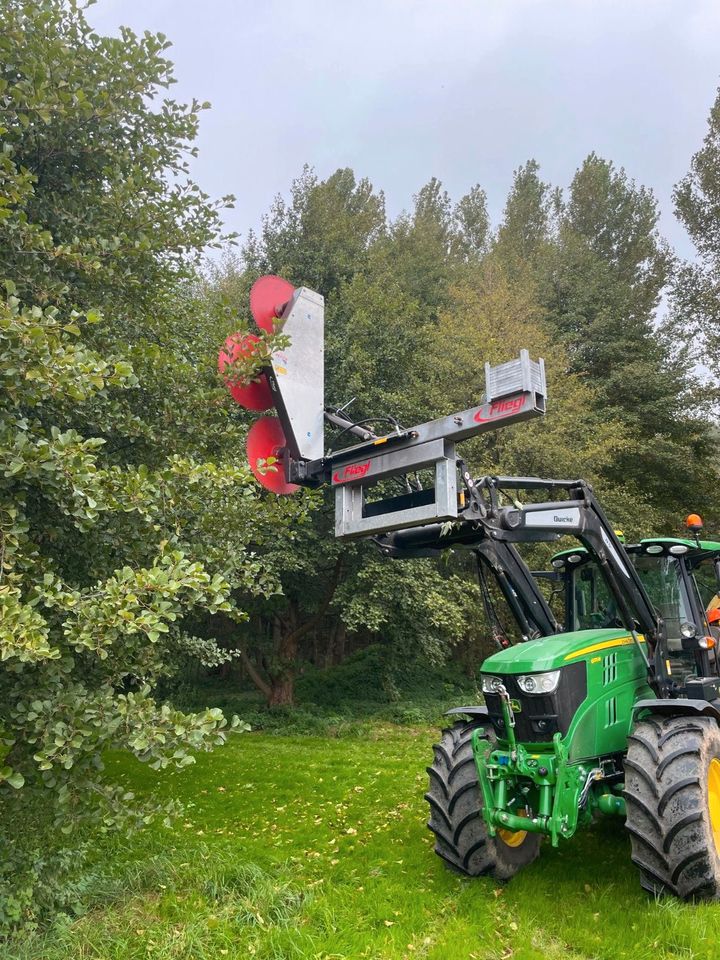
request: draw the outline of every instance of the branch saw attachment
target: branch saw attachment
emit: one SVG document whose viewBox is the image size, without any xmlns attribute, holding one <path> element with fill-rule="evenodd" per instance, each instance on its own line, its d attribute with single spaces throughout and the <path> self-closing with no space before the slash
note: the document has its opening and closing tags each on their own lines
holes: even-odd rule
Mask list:
<svg viewBox="0 0 720 960">
<path fill-rule="evenodd" d="M 485 363 L 485 396 L 482 402 L 465 410 L 406 429 L 389 417 L 393 430 L 380 436 L 365 426 L 369 421 L 354 422 L 344 410 L 324 405 L 324 301 L 321 295 L 305 287 L 296 288 L 280 277 L 268 276 L 257 279 L 250 292 L 251 313 L 260 331 L 285 333 L 291 344 L 275 352 L 255 383 L 227 384 L 233 398 L 248 410 L 265 411 L 274 406 L 277 415 L 261 417 L 248 434 L 247 451 L 251 470 L 263 487 L 277 494 L 291 494 L 302 486 L 315 487 L 328 485 L 335 489 L 336 536 L 341 539 L 376 536 L 390 531 L 471 517 L 471 510 L 479 507 L 472 497 L 472 483 L 456 453 L 456 443 L 546 413 L 546 389 L 544 360 L 532 361 L 525 349 L 517 359 L 495 366 Z M 253 334 L 235 335 L 227 340 L 218 360 L 221 374 L 238 356 L 248 356 L 259 339 Z M 325 451 L 325 423 L 341 432 L 336 436 L 360 441 L 339 450 Z M 384 480 L 402 480 L 402 494 L 387 495 Z M 424 490 L 417 478 L 418 471 L 431 471 L 435 480 Z"/>
</svg>

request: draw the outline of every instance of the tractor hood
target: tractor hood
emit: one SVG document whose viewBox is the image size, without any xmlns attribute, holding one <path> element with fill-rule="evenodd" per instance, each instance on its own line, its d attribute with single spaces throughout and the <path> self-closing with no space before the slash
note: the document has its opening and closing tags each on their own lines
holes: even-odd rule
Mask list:
<svg viewBox="0 0 720 960">
<path fill-rule="evenodd" d="M 600 655 L 609 650 L 632 646 L 635 642 L 625 629 L 606 629 L 591 629 L 558 634 L 515 645 L 492 655 L 485 660 L 481 669 L 481 673 L 504 674 L 524 674 L 554 670 L 584 658 Z M 640 637 L 640 642 L 645 643 L 644 638 Z"/>
</svg>

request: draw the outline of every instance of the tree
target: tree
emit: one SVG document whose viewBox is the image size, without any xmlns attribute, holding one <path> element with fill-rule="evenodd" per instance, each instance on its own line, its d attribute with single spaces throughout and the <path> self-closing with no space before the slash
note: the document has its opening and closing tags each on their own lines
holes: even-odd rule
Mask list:
<svg viewBox="0 0 720 960">
<path fill-rule="evenodd" d="M 463 407 L 481 396 L 485 360 L 500 362 L 524 347 L 547 359 L 551 398 L 546 419 L 501 431 L 467 444 L 462 451 L 475 471 L 583 476 L 597 483 L 611 515 L 632 536 L 663 527 L 682 507 L 681 496 L 700 503 L 710 485 L 699 474 L 708 461 L 702 423 L 674 412 L 692 393 L 693 382 L 653 323 L 659 294 L 666 277 L 667 253 L 657 233 L 654 199 L 594 155 L 577 174 L 566 205 L 558 191 L 543 182 L 533 161 L 518 170 L 498 232 L 489 239 L 484 194 L 478 186 L 455 206 L 436 178 L 416 195 L 413 211 L 388 224 L 377 219 L 376 193 L 368 183 L 358 192 L 353 174 L 341 170 L 322 183 L 307 168 L 291 190 L 291 202 L 278 200 L 260 238 L 254 238 L 216 287 L 244 297 L 257 269 L 281 272 L 297 285 L 307 282 L 306 270 L 326 283 L 326 396 L 330 402 L 347 403 L 354 418 L 395 416 L 404 426 Z M 377 558 L 367 546 L 332 543 L 332 505 L 327 499 L 291 552 L 283 541 L 273 547 L 284 592 L 269 599 L 242 600 L 252 611 L 249 623 L 233 631 L 248 652 L 246 667 L 271 704 L 291 702 L 295 675 L 305 662 L 326 663 L 336 636 L 349 632 L 356 642 L 381 641 L 407 655 L 445 657 L 483 614 L 461 561 L 453 557 L 440 567 L 390 564 Z M 691 448 L 696 462 L 670 494 L 662 478 Z M 437 619 L 438 604 L 422 604 L 405 584 L 407 576 L 424 585 L 422 596 L 443 598 L 444 618 Z M 654 462 L 659 476 L 647 477 L 646 463 Z M 467 585 L 461 602 L 458 577 Z M 358 238 L 349 256 L 348 237 Z"/>
<path fill-rule="evenodd" d="M 282 529 L 294 528 L 306 510 L 307 498 L 282 503 L 263 497 L 247 468 L 235 464 L 246 424 L 233 413 L 214 372 L 217 346 L 229 331 L 226 314 L 206 308 L 194 286 L 195 263 L 204 247 L 220 240 L 219 210 L 185 174 L 201 105 L 185 106 L 160 95 L 173 80 L 164 37 L 123 31 L 117 40 L 96 35 L 75 3 L 8 0 L 0 42 L 0 282 L 5 295 L 0 306 L 0 775 L 7 831 L 25 807 L 13 793 L 39 792 L 54 803 L 58 822 L 69 829 L 85 814 L 101 811 L 105 827 L 134 811 L 123 791 L 105 782 L 100 774 L 104 750 L 123 747 L 155 767 L 193 763 L 192 751 L 224 742 L 228 725 L 218 709 L 187 715 L 153 698 L 154 687 L 188 654 L 210 663 L 225 655 L 210 637 L 200 639 L 187 629 L 199 611 L 244 619 L 235 602 L 236 593 L 269 594 L 280 587 L 272 569 L 260 560 L 256 549 Z M 38 870 L 11 858 L 4 843 L 2 862 L 12 864 L 17 887 L 30 899 Z M 30 903 L 3 889 L 1 923 L 19 919 Z"/>
<path fill-rule="evenodd" d="M 545 282 L 548 323 L 557 331 L 567 351 L 571 370 L 591 382 L 597 394 L 596 423 L 609 417 L 622 422 L 626 444 L 603 470 L 604 479 L 614 485 L 626 485 L 635 490 L 635 496 L 655 503 L 662 510 L 665 524 L 693 503 L 708 509 L 712 500 L 710 477 L 711 447 L 704 406 L 692 371 L 682 350 L 677 350 L 659 322 L 658 309 L 671 272 L 672 256 L 657 230 L 658 206 L 651 192 L 634 184 L 611 163 L 591 154 L 577 171 L 560 216 L 556 253 Z M 666 477 L 672 473 L 676 479 L 671 491 L 667 488 Z"/>
<path fill-rule="evenodd" d="M 292 183 L 289 203 L 279 195 L 264 218 L 260 237 L 251 234 L 244 248 L 244 261 L 251 273 L 260 274 L 273 272 L 286 276 L 302 277 L 302 283 L 319 290 L 328 297 L 360 267 L 373 243 L 385 229 L 384 195 L 375 192 L 367 179 L 357 180 L 350 169 L 339 169 L 325 181 L 319 182 L 313 171 L 306 166 L 301 175 Z"/>
<path fill-rule="evenodd" d="M 229 264 L 213 277 L 213 291 L 233 297 L 245 297 L 249 279 L 261 271 L 280 272 L 297 285 L 317 282 L 326 299 L 326 395 L 329 402 L 344 403 L 354 398 L 350 413 L 356 418 L 392 416 L 410 424 L 431 415 L 427 394 L 427 368 L 422 358 L 424 335 L 437 321 L 437 305 L 447 297 L 447 283 L 453 269 L 478 256 L 484 240 L 484 194 L 473 190 L 460 208 L 454 208 L 438 181 L 432 181 L 416 196 L 414 214 L 388 226 L 380 198 L 367 181 L 356 181 L 351 171 L 339 171 L 321 182 L 307 168 L 291 188 L 291 200 L 277 199 L 259 237 L 253 237 L 243 250 L 243 262 Z M 460 591 L 453 571 L 440 571 L 431 565 L 397 565 L 379 561 L 368 544 L 344 545 L 333 542 L 331 496 L 325 495 L 324 504 L 314 515 L 312 525 L 301 532 L 292 552 L 284 541 L 266 547 L 283 585 L 282 593 L 267 599 L 242 598 L 252 612 L 248 623 L 232 630 L 226 642 L 247 647 L 245 663 L 250 676 L 272 705 L 292 703 L 294 678 L 303 661 L 325 662 L 338 651 L 338 638 L 350 634 L 384 642 L 390 648 L 413 649 L 416 656 L 444 657 L 470 626 L 468 598 L 474 595 L 474 587 Z M 416 592 L 407 590 L 408 577 L 425 586 Z M 446 611 L 440 616 L 438 598 L 445 597 Z M 377 429 L 386 429 L 389 421 L 380 419 Z"/>
<path fill-rule="evenodd" d="M 512 186 L 505 205 L 502 221 L 496 233 L 495 243 L 498 253 L 513 273 L 537 266 L 550 245 L 554 230 L 554 217 L 560 205 L 560 194 L 541 180 L 539 174 L 539 163 L 531 160 L 515 171 Z"/>
<path fill-rule="evenodd" d="M 462 258 L 459 242 L 462 226 L 462 214 L 458 215 L 440 181 L 434 177 L 414 195 L 413 213 L 402 213 L 390 226 L 384 242 L 378 243 L 374 252 L 373 272 L 389 269 L 406 297 L 411 297 L 422 306 L 424 318 L 432 322 L 445 301 L 452 272 Z M 477 204 L 473 216 L 478 217 Z"/>
<path fill-rule="evenodd" d="M 700 150 L 692 157 L 690 171 L 675 188 L 674 195 L 676 215 L 689 233 L 698 253 L 698 262 L 681 264 L 676 274 L 673 290 L 675 327 L 698 334 L 699 349 L 694 357 L 712 369 L 716 368 L 720 354 L 720 89 L 709 114 L 708 130 Z"/>
<path fill-rule="evenodd" d="M 519 354 L 523 347 L 534 357 L 544 357 L 549 393 L 547 416 L 491 432 L 464 443 L 461 452 L 475 474 L 518 474 L 528 476 L 582 477 L 593 483 L 603 483 L 604 474 L 628 445 L 622 422 L 608 414 L 601 423 L 596 414 L 599 401 L 598 387 L 571 369 L 569 358 L 547 323 L 537 284 L 527 272 L 522 280 L 506 267 L 497 251 L 487 257 L 471 282 L 464 281 L 453 288 L 453 303 L 442 316 L 428 349 L 434 363 L 428 391 L 435 410 L 461 409 L 477 397 L 484 382 L 484 362 L 499 363 Z M 602 497 L 616 522 L 625 526 L 629 535 L 653 528 L 660 518 L 649 499 L 639 499 L 623 483 L 603 486 Z"/>
<path fill-rule="evenodd" d="M 481 258 L 486 251 L 490 235 L 490 222 L 487 207 L 487 196 L 485 192 L 479 185 L 475 185 L 456 205 L 454 213 L 456 228 L 456 246 L 461 256 L 470 262 L 476 261 Z"/>
</svg>

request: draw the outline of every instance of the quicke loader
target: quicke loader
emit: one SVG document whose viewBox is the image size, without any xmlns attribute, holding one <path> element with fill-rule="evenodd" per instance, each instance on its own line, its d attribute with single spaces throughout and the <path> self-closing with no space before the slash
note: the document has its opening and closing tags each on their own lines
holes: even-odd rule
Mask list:
<svg viewBox="0 0 720 960">
<path fill-rule="evenodd" d="M 291 346 L 275 353 L 256 380 L 242 383 L 233 374 L 233 362 L 253 354 L 258 338 L 251 334 L 229 336 L 218 362 L 234 399 L 251 410 L 278 412 L 258 419 L 247 436 L 250 467 L 261 484 L 279 495 L 328 484 L 335 490 L 337 538 L 370 538 L 387 558 L 431 557 L 446 549 L 467 550 L 476 558 L 481 594 L 498 651 L 483 661 L 481 681 L 485 703 L 448 710 L 455 720 L 435 746 L 427 796 L 436 852 L 455 872 L 507 880 L 537 857 L 543 836 L 556 847 L 599 814 L 624 818 L 642 887 L 653 893 L 670 893 L 683 899 L 720 899 L 720 676 L 716 654 L 720 599 L 720 542 L 701 539 L 702 522 L 691 514 L 687 538 L 657 537 L 626 545 L 608 521 L 586 481 L 472 475 L 456 450 L 462 440 L 544 414 L 546 405 L 545 366 L 522 351 L 519 359 L 487 369 L 484 402 L 440 419 L 405 429 L 390 417 L 354 422 L 345 408 L 326 407 L 324 393 L 324 305 L 321 295 L 276 277 L 262 277 L 251 289 L 251 312 L 261 331 L 283 330 Z M 555 555 L 550 571 L 531 572 L 516 545 L 555 541 L 571 535 L 578 545 Z M 501 595 L 516 625 L 511 638 L 496 611 L 494 597 Z M 325 427 L 336 430 L 333 448 L 325 450 Z M 379 436 L 369 426 L 383 420 L 392 426 Z M 563 622 L 555 618 L 553 596 L 561 599 Z"/>
</svg>

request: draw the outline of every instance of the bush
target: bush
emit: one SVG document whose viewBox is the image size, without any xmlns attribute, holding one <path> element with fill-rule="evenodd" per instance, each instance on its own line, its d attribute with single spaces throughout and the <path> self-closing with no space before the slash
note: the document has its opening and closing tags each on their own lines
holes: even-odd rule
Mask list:
<svg viewBox="0 0 720 960">
<path fill-rule="evenodd" d="M 378 644 L 374 644 L 350 656 L 342 664 L 323 670 L 312 668 L 296 682 L 297 701 L 302 704 L 311 703 L 325 708 L 358 710 L 364 704 L 388 704 L 409 701 L 416 703 L 452 699 L 457 695 L 474 690 L 475 684 L 462 675 L 457 665 L 432 666 L 420 658 L 400 662 L 393 654 L 393 650 Z"/>
<path fill-rule="evenodd" d="M 255 730 L 269 733 L 323 736 L 366 736 L 378 722 L 405 725 L 439 725 L 444 712 L 452 706 L 482 702 L 480 690 L 453 664 L 432 668 L 422 661 L 398 664 L 386 646 L 375 644 L 353 654 L 344 663 L 322 670 L 310 667 L 296 683 L 297 706 L 268 708 L 259 694 L 253 690 L 232 688 L 231 682 L 215 677 L 196 685 L 186 684 L 174 691 L 173 701 L 186 709 L 201 709 L 212 705 L 227 714 L 237 713 Z"/>
</svg>

